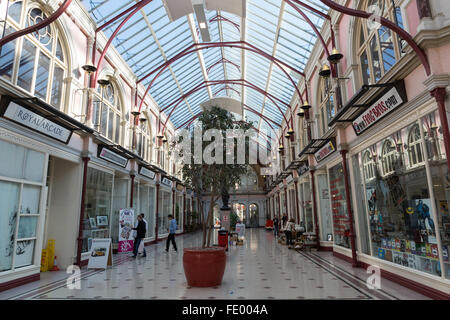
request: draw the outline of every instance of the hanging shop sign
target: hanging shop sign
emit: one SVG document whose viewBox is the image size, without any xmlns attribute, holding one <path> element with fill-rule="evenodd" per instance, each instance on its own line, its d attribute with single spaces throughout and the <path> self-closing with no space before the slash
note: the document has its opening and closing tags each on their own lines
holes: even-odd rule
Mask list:
<svg viewBox="0 0 450 320">
<path fill-rule="evenodd" d="M 334 141 L 329 141 L 314 154 L 316 161 L 319 162 L 321 161 L 336 151 L 336 149 Z"/>
<path fill-rule="evenodd" d="M 109 239 L 92 239 L 92 245 L 90 253 L 88 265 L 88 269 L 107 269 L 107 267 L 113 265 L 112 260 L 112 245 L 110 237 Z"/>
<path fill-rule="evenodd" d="M 163 177 L 161 181 L 162 184 L 167 186 L 172 187 L 172 181 L 166 177 Z"/>
<path fill-rule="evenodd" d="M 156 173 L 154 171 L 150 170 L 145 167 L 141 166 L 139 170 L 139 174 L 149 178 L 152 180 L 154 180 L 156 176 Z"/>
<path fill-rule="evenodd" d="M 128 159 L 110 150 L 103 146 L 99 146 L 99 148 L 98 157 L 102 159 L 120 166 L 124 168 L 126 167 L 128 163 Z"/>
<path fill-rule="evenodd" d="M 356 134 L 359 135 L 368 129 L 375 124 L 384 117 L 406 102 L 406 98 L 404 100 L 395 86 L 388 91 L 372 103 L 371 103 L 369 108 L 360 115 L 352 124 Z"/>
<path fill-rule="evenodd" d="M 307 172 L 309 171 L 309 164 L 307 162 L 303 162 L 297 169 L 298 175 L 301 176 Z"/>
<path fill-rule="evenodd" d="M 192 195 L 193 194 L 193 190 L 191 189 L 186 189 L 187 196 L 188 195 Z"/>
<path fill-rule="evenodd" d="M 118 252 L 129 252 L 133 250 L 133 242 L 132 233 L 133 235 L 132 229 L 134 225 L 134 210 L 130 208 L 126 209 L 121 209 L 119 212 L 119 231 L 118 248 Z"/>
<path fill-rule="evenodd" d="M 284 183 L 282 181 L 278 186 L 279 189 L 282 189 L 284 187 Z"/>
<path fill-rule="evenodd" d="M 293 181 L 293 177 L 292 174 L 290 175 L 286 178 L 286 183 L 289 184 Z"/>
<path fill-rule="evenodd" d="M 176 185 L 176 189 L 179 191 L 183 191 L 184 190 L 184 186 L 181 184 L 177 183 Z"/>
<path fill-rule="evenodd" d="M 23 106 L 11 101 L 6 108 L 2 116 L 5 118 L 18 124 L 57 140 L 66 144 L 68 144 L 70 140 L 73 130 L 69 129 L 34 112 Z"/>
</svg>

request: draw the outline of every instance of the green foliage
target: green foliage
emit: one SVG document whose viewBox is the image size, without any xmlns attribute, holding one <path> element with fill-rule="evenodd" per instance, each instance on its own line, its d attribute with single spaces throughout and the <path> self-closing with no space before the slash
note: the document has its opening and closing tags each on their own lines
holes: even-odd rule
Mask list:
<svg viewBox="0 0 450 320">
<path fill-rule="evenodd" d="M 237 222 L 239 218 L 236 212 L 232 211 L 230 215 L 230 227 L 233 231 L 234 230 Z"/>
</svg>

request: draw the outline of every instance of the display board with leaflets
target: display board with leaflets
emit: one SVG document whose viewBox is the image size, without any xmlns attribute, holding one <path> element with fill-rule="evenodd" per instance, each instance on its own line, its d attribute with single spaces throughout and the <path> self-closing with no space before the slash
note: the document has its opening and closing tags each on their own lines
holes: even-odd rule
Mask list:
<svg viewBox="0 0 450 320">
<path fill-rule="evenodd" d="M 125 209 L 121 209 L 119 212 L 119 232 L 118 251 L 119 253 L 124 252 L 131 252 L 133 249 L 133 237 L 132 237 L 134 225 L 134 210 L 130 208 Z"/>
<path fill-rule="evenodd" d="M 110 238 L 104 239 L 96 238 L 92 240 L 92 245 L 90 253 L 88 265 L 88 269 L 107 269 L 107 267 L 113 265 L 112 258 L 112 242 Z"/>
</svg>

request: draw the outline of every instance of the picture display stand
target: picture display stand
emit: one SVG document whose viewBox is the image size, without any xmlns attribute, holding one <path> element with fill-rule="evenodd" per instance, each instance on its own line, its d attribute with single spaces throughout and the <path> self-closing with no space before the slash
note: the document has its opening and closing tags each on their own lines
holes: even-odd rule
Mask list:
<svg viewBox="0 0 450 320">
<path fill-rule="evenodd" d="M 113 266 L 112 255 L 112 242 L 111 238 L 96 238 L 92 240 L 92 243 L 88 265 L 88 269 L 107 269 L 108 266 Z"/>
</svg>

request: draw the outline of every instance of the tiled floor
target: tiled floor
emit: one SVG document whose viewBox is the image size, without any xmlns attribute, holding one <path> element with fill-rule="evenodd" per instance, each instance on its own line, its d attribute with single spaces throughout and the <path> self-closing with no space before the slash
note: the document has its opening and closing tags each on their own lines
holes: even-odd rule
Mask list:
<svg viewBox="0 0 450 320">
<path fill-rule="evenodd" d="M 289 249 L 285 246 L 277 243 L 272 234 L 262 229 L 248 229 L 244 246 L 230 246 L 225 274 L 222 285 L 214 288 L 192 288 L 187 286 L 182 263 L 182 247 L 199 246 L 201 234 L 189 234 L 177 237 L 179 252 L 165 252 L 163 242 L 147 247 L 147 257 L 134 260 L 125 255 L 116 255 L 114 267 L 105 271 L 83 270 L 80 290 L 71 290 L 66 287 L 67 276 L 64 272 L 43 274 L 41 281 L 0 294 L 0 299 L 428 299 L 423 296 L 382 278 L 380 290 L 368 290 L 365 281 L 368 276 L 363 269 L 352 269 L 349 264 L 333 257 L 331 253 L 323 252 L 301 253 Z"/>
</svg>

